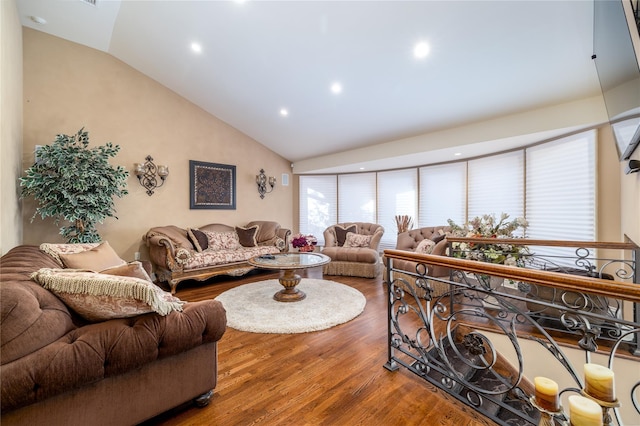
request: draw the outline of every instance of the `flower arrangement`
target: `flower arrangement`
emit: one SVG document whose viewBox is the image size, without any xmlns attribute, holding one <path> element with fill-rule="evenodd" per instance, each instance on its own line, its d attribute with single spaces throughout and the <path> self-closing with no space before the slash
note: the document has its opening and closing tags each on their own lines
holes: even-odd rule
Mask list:
<svg viewBox="0 0 640 426">
<path fill-rule="evenodd" d="M 452 229 L 452 236 L 472 238 L 515 238 L 514 232 L 519 229 L 525 229 L 529 226 L 525 218 L 517 218 L 509 221 L 509 214 L 502 213 L 498 220 L 494 214 L 486 214 L 480 217 L 476 217 L 463 227 L 456 224 L 449 218 L 448 222 Z M 494 244 L 452 243 L 454 257 L 469 259 L 514 266 L 523 266 L 523 256 L 529 253 L 527 246 L 496 243 Z"/>
<path fill-rule="evenodd" d="M 297 248 L 301 252 L 310 252 L 314 250 L 314 247 L 317 243 L 317 238 L 310 234 L 306 235 L 300 233 L 293 236 L 291 241 L 292 247 Z"/>
</svg>

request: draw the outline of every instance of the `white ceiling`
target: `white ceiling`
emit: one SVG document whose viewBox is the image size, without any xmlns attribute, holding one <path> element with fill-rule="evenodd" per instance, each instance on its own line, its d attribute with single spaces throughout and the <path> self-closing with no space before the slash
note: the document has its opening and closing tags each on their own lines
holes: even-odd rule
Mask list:
<svg viewBox="0 0 640 426">
<path fill-rule="evenodd" d="M 95 7 L 78 0 L 17 0 L 22 25 L 107 52 L 152 78 L 276 152 L 293 163 L 424 134 L 600 95 L 600 90 L 592 55 L 592 0 L 548 1 L 279 1 L 170 1 L 98 0 Z M 413 46 L 421 40 L 432 46 L 429 56 L 421 61 L 413 58 Z M 543 135 L 520 135 L 509 143 L 514 146 L 561 130 L 551 129 Z M 329 86 L 337 80 L 344 86 L 341 95 L 332 94 Z M 202 44 L 202 52 L 196 55 L 190 48 L 192 41 Z M 35 24 L 30 16 L 46 19 L 46 24 Z M 324 170 L 346 171 L 354 168 L 342 166 Z M 285 118 L 279 114 L 282 107 L 290 112 Z M 452 147 L 436 150 L 451 155 Z M 425 143 L 424 152 L 434 150 Z M 388 157 L 382 164 L 393 164 Z"/>
</svg>

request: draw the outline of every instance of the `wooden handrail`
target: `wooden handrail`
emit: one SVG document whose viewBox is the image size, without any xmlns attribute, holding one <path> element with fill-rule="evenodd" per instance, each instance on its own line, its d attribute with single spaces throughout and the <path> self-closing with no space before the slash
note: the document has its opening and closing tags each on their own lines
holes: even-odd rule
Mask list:
<svg viewBox="0 0 640 426">
<path fill-rule="evenodd" d="M 562 290 L 577 291 L 618 299 L 622 299 L 635 302 L 640 302 L 640 285 L 597 278 L 586 277 L 554 272 L 510 266 L 444 256 L 421 254 L 399 250 L 384 250 L 384 256 L 388 258 L 415 262 L 435 266 L 439 266 L 476 273 L 489 275 L 551 287 Z M 491 241 L 495 243 L 495 239 L 486 239 Z M 500 241 L 506 243 L 506 239 Z M 477 241 L 474 237 L 472 240 Z"/>
<path fill-rule="evenodd" d="M 515 245 L 564 247 L 583 248 L 609 249 L 620 250 L 635 250 L 639 248 L 636 244 L 632 243 L 616 242 L 573 241 L 551 240 L 545 240 L 521 238 L 487 238 L 465 237 L 455 237 L 447 236 L 447 242 L 486 244 L 504 244 Z"/>
</svg>

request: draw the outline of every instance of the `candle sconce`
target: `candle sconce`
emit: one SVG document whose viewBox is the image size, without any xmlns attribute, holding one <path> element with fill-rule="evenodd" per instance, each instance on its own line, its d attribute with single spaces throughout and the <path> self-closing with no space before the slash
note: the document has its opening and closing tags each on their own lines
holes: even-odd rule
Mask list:
<svg viewBox="0 0 640 426">
<path fill-rule="evenodd" d="M 540 420 L 537 426 L 568 426 L 568 420 L 565 415 L 562 406 L 559 406 L 557 411 L 553 411 L 543 408 L 540 403 L 535 396 L 530 398 L 530 402 L 534 408 L 536 408 L 540 413 Z"/>
<path fill-rule="evenodd" d="M 611 415 L 610 414 L 609 409 L 620 407 L 620 404 L 617 398 L 612 401 L 608 401 L 600 399 L 586 391 L 588 390 L 586 388 L 581 390 L 580 394 L 585 397 L 597 403 L 601 407 L 602 411 L 602 420 L 603 426 L 610 426 L 613 424 Z"/>
<path fill-rule="evenodd" d="M 276 182 L 276 178 L 271 176 L 267 178 L 266 173 L 265 175 L 264 169 L 260 169 L 260 173 L 256 177 L 256 182 L 258 187 L 258 191 L 260 195 L 260 198 L 264 198 L 265 194 L 272 192 L 275 186 Z M 271 189 L 267 190 L 267 184 L 268 184 Z"/>
<path fill-rule="evenodd" d="M 163 165 L 155 165 L 152 158 L 149 154 L 145 159 L 145 163 L 134 163 L 134 172 L 140 183 L 148 191 L 146 191 L 149 196 L 153 195 L 155 189 L 163 185 L 169 173 L 168 167 Z M 158 185 L 158 176 L 160 178 L 160 182 Z"/>
</svg>

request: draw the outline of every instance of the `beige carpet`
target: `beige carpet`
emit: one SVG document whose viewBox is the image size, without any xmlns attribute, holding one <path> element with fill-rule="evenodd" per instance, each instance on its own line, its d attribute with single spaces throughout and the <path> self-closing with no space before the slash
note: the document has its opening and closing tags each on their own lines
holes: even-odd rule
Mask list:
<svg viewBox="0 0 640 426">
<path fill-rule="evenodd" d="M 364 311 L 366 299 L 362 293 L 352 287 L 332 281 L 303 278 L 297 287 L 306 294 L 306 298 L 296 302 L 278 302 L 273 299 L 273 295 L 283 288 L 276 279 L 247 284 L 228 290 L 216 297 L 223 305 L 227 312 L 227 326 L 238 330 L 259 333 L 275 333 L 282 334 L 301 333 L 322 330 L 350 321 Z"/>
</svg>

